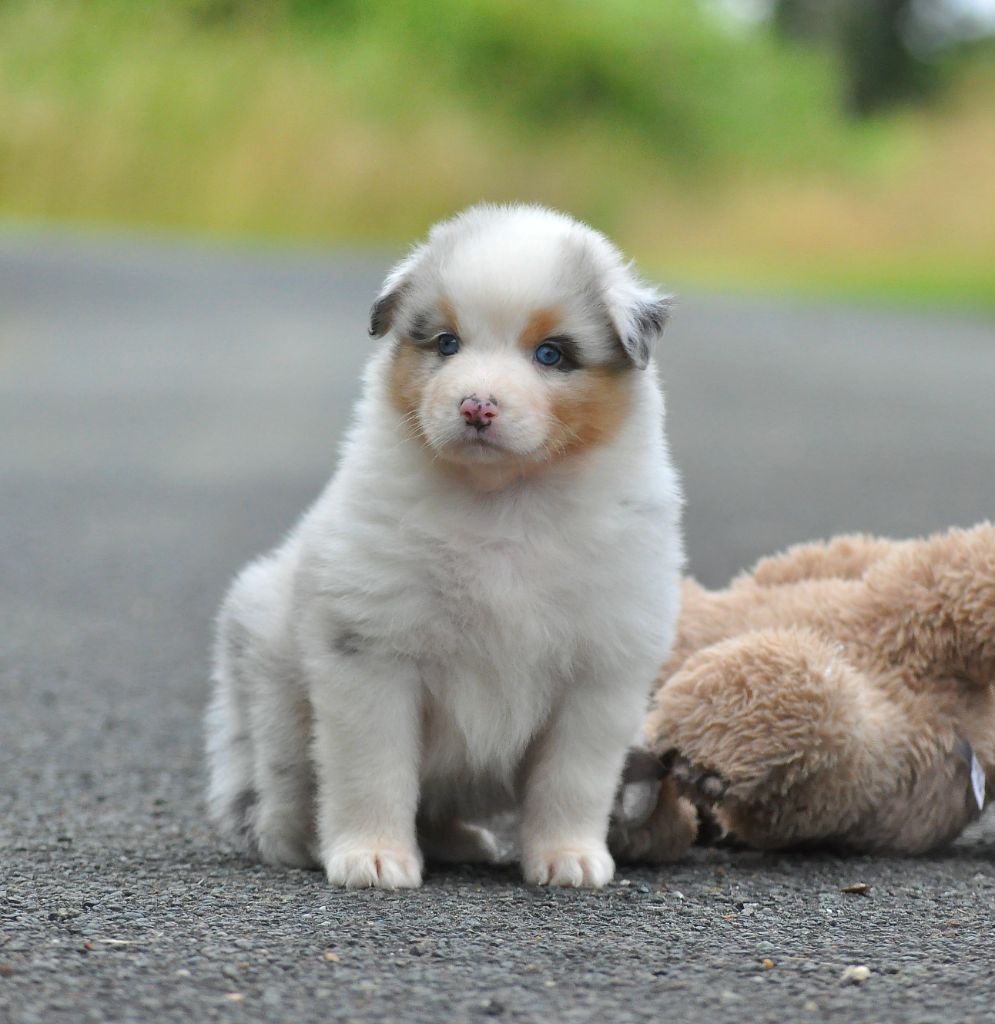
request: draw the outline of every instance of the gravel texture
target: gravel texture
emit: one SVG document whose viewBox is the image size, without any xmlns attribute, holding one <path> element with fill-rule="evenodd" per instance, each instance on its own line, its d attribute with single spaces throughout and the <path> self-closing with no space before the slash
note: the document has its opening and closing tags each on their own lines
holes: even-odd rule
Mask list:
<svg viewBox="0 0 995 1024">
<path fill-rule="evenodd" d="M 384 261 L 364 256 L 255 255 L 172 244 L 7 233 L 0 249 L 0 1021 L 323 1021 L 710 1022 L 749 1015 L 750 1021 L 995 1022 L 995 815 L 942 856 L 904 861 L 697 851 L 681 865 L 625 871 L 603 892 L 544 891 L 523 887 L 514 868 L 433 870 L 421 891 L 401 894 L 331 891 L 317 873 L 275 871 L 241 861 L 213 836 L 203 819 L 200 738 L 211 617 L 232 572 L 282 534 L 331 469 L 366 346 L 364 318 Z M 669 387 L 672 445 L 686 478 L 691 569 L 710 585 L 786 543 L 853 528 L 906 536 L 995 514 L 995 328 L 985 320 L 685 296 L 661 357 Z M 868 894 L 840 891 L 862 882 Z"/>
</svg>

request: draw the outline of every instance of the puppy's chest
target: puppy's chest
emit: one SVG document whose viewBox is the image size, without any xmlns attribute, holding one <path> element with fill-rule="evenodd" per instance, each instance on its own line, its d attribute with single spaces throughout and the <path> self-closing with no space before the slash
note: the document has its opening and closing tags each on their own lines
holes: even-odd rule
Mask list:
<svg viewBox="0 0 995 1024">
<path fill-rule="evenodd" d="M 578 629 L 578 618 L 590 587 L 590 567 L 559 541 L 545 538 L 457 537 L 428 539 L 424 542 L 422 568 L 413 589 L 418 595 L 421 617 L 419 632 L 429 652 L 454 654 L 475 652 L 479 657 L 515 661 L 524 656 L 536 657 L 542 650 L 570 645 Z"/>
<path fill-rule="evenodd" d="M 420 664 L 432 711 L 427 721 L 425 773 L 446 775 L 457 764 L 508 772 L 549 713 L 576 667 L 579 640 L 576 619 L 569 606 L 570 585 L 560 565 L 525 541 L 489 540 L 470 544 L 443 542 L 430 546 L 421 588 L 422 621 L 418 628 L 415 655 Z"/>
</svg>

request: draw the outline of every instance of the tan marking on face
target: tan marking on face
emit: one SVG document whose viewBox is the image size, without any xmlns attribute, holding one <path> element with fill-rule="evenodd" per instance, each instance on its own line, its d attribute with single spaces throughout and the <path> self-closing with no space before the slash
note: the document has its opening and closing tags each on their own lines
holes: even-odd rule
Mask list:
<svg viewBox="0 0 995 1024">
<path fill-rule="evenodd" d="M 413 339 L 408 339 L 395 346 L 388 374 L 388 396 L 394 407 L 400 412 L 409 428 L 425 446 L 428 442 L 419 422 L 418 411 L 421 405 L 430 374 L 426 363 L 431 351 L 417 345 Z M 444 319 L 445 329 L 459 336 L 459 323 L 454 308 L 448 298 L 444 296 L 439 299 L 439 309 Z"/>
<path fill-rule="evenodd" d="M 615 437 L 629 414 L 632 404 L 632 374 L 628 371 L 599 367 L 582 370 L 571 371 L 567 382 L 569 386 L 553 397 L 551 410 L 555 421 L 550 432 L 549 446 L 554 458 L 579 453 L 609 442 Z"/>
<path fill-rule="evenodd" d="M 531 314 L 517 341 L 518 346 L 530 355 L 534 352 L 535 348 L 555 332 L 562 319 L 560 312 L 555 309 L 547 308 L 538 310 Z"/>
<path fill-rule="evenodd" d="M 422 399 L 425 385 L 425 370 L 424 363 L 425 355 L 410 343 L 402 342 L 396 345 L 389 368 L 388 385 L 388 394 L 391 402 L 423 444 L 427 443 L 420 426 L 417 413 Z"/>
</svg>

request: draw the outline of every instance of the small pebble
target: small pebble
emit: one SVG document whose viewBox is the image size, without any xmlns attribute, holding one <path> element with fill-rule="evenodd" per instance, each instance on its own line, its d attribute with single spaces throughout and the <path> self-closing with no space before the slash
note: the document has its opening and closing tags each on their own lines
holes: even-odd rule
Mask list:
<svg viewBox="0 0 995 1024">
<path fill-rule="evenodd" d="M 865 896 L 869 896 L 871 891 L 871 885 L 864 883 L 855 883 L 842 887 L 840 891 L 846 894 L 852 894 Z"/>
<path fill-rule="evenodd" d="M 847 984 L 861 984 L 869 979 L 871 972 L 865 965 L 852 965 L 845 968 L 842 974 L 841 981 Z"/>
<path fill-rule="evenodd" d="M 775 967 L 775 963 L 771 958 L 766 958 L 762 960 L 762 965 L 765 970 L 770 970 Z"/>
</svg>

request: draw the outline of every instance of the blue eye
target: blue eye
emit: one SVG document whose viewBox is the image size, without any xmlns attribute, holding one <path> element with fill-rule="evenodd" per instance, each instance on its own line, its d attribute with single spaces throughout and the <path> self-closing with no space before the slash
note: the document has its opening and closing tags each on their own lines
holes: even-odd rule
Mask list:
<svg viewBox="0 0 995 1024">
<path fill-rule="evenodd" d="M 535 358 L 541 365 L 549 367 L 557 365 L 562 360 L 562 351 L 556 346 L 549 343 L 543 343 L 536 348 L 535 353 Z"/>
<path fill-rule="evenodd" d="M 443 356 L 450 356 L 454 354 L 459 350 L 460 342 L 458 338 L 452 333 L 443 333 L 437 336 L 437 345 L 439 354 Z"/>
</svg>

